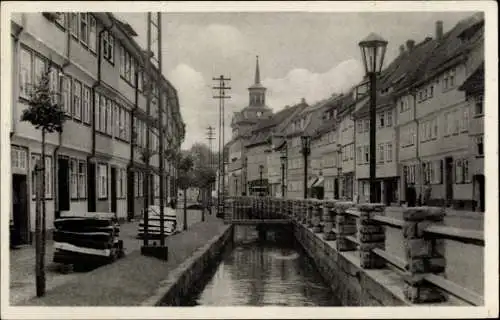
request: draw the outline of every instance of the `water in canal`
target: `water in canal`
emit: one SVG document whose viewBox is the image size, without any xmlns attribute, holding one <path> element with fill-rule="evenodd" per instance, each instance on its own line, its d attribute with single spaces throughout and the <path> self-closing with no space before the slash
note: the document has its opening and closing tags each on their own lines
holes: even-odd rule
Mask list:
<svg viewBox="0 0 500 320">
<path fill-rule="evenodd" d="M 325 283 L 308 256 L 296 246 L 271 243 L 267 242 L 261 243 L 254 242 L 249 244 L 233 245 L 222 255 L 220 264 L 212 270 L 205 280 L 206 285 L 199 292 L 195 293 L 183 304 L 193 306 L 199 305 L 204 306 L 335 306 L 339 305 L 329 288 Z"/>
</svg>

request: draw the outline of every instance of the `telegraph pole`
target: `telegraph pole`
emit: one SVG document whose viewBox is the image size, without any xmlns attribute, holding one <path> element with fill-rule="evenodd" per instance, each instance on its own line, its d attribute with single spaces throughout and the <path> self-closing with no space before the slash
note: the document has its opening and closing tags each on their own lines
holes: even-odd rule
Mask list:
<svg viewBox="0 0 500 320">
<path fill-rule="evenodd" d="M 213 168 L 213 155 L 212 142 L 215 138 L 215 134 L 214 130 L 215 128 L 211 126 L 210 125 L 207 129 L 207 138 L 209 146 L 210 153 L 209 154 L 209 162 L 210 168 Z"/>
<path fill-rule="evenodd" d="M 226 87 L 226 81 L 230 81 L 230 78 L 226 78 L 222 75 L 217 78 L 213 78 L 214 81 L 218 81 L 218 85 L 213 87 L 214 90 L 218 90 L 218 95 L 212 97 L 219 100 L 219 163 L 218 196 L 218 204 L 217 215 L 220 216 L 220 210 L 224 205 L 224 193 L 225 183 L 224 148 L 224 105 L 225 99 L 229 99 L 231 97 L 226 95 L 226 90 L 230 90 L 232 87 Z"/>
</svg>

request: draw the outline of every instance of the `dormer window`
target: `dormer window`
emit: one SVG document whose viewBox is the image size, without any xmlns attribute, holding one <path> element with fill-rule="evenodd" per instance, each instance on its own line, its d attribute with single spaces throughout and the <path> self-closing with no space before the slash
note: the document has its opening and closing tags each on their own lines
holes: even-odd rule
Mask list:
<svg viewBox="0 0 500 320">
<path fill-rule="evenodd" d="M 256 113 L 257 117 L 261 117 L 263 113 L 260 111 L 259 111 Z"/>
</svg>

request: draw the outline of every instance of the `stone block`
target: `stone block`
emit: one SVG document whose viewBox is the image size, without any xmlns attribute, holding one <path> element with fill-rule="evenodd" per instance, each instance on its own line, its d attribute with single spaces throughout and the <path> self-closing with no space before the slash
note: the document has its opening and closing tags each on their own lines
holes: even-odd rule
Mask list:
<svg viewBox="0 0 500 320">
<path fill-rule="evenodd" d="M 404 239 L 406 258 L 408 261 L 415 258 L 427 258 L 431 257 L 432 249 L 431 243 L 424 239 L 415 239 Z"/>
<path fill-rule="evenodd" d="M 370 251 L 376 248 L 381 249 L 385 249 L 385 243 L 383 242 L 373 242 L 371 243 L 360 243 L 359 246 L 359 250 L 362 251 Z"/>
<path fill-rule="evenodd" d="M 333 232 L 325 232 L 323 238 L 325 239 L 323 240 L 329 241 L 333 241 L 337 239 L 337 235 Z"/>
<path fill-rule="evenodd" d="M 356 225 L 350 224 L 338 224 L 337 227 L 338 233 L 341 234 L 348 234 L 348 235 L 356 233 Z"/>
<path fill-rule="evenodd" d="M 360 225 L 362 226 L 358 226 L 358 232 L 361 233 L 385 233 L 385 229 L 384 226 L 378 225 Z"/>
<path fill-rule="evenodd" d="M 426 273 L 426 265 L 425 259 L 414 259 L 410 260 L 407 260 L 406 270 L 413 274 L 420 273 Z"/>
<path fill-rule="evenodd" d="M 385 261 L 381 258 L 370 251 L 361 251 L 359 252 L 360 260 L 360 266 L 365 269 L 374 269 L 383 268 L 385 265 Z"/>
<path fill-rule="evenodd" d="M 405 297 L 412 303 L 425 303 L 442 302 L 446 301 L 446 296 L 435 288 L 430 286 L 423 285 L 413 286 L 405 283 L 404 293 Z"/>
<path fill-rule="evenodd" d="M 426 259 L 425 263 L 426 265 L 427 272 L 432 273 L 441 273 L 445 271 L 446 267 L 446 259 L 443 257 L 431 257 L 433 258 Z"/>
<path fill-rule="evenodd" d="M 446 212 L 444 208 L 438 207 L 427 207 L 428 209 L 428 213 L 427 220 L 434 221 L 443 221 L 446 214 Z"/>
<path fill-rule="evenodd" d="M 337 240 L 336 244 L 337 246 L 337 250 L 342 252 L 343 251 L 352 251 L 356 250 L 357 245 L 353 243 L 344 238 L 340 238 L 340 236 Z"/>
<path fill-rule="evenodd" d="M 357 239 L 361 242 L 381 242 L 385 241 L 385 234 L 383 233 L 358 233 Z"/>
<path fill-rule="evenodd" d="M 421 221 L 425 220 L 428 214 L 428 212 L 427 208 L 423 207 L 413 207 L 411 208 L 406 208 L 403 213 L 403 219 L 406 221 Z"/>
<path fill-rule="evenodd" d="M 384 204 L 376 203 L 363 203 L 365 204 L 360 204 L 356 205 L 356 207 L 359 211 L 364 212 L 383 212 L 385 208 L 385 206 Z"/>
<path fill-rule="evenodd" d="M 423 238 L 424 234 L 424 230 L 429 226 L 433 224 L 432 221 L 426 220 L 424 221 L 418 222 L 416 228 L 416 237 L 419 238 Z"/>
<path fill-rule="evenodd" d="M 405 221 L 402 228 L 403 232 L 403 237 L 405 238 L 412 239 L 417 238 L 417 222 L 411 221 Z"/>
</svg>

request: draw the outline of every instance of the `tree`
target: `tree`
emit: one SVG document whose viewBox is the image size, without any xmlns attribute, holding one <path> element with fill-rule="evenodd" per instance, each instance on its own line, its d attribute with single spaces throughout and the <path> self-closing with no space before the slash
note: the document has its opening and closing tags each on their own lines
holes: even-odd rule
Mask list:
<svg viewBox="0 0 500 320">
<path fill-rule="evenodd" d="M 183 213 L 184 221 L 183 226 L 183 230 L 187 230 L 187 189 L 192 186 L 194 182 L 193 167 L 193 158 L 189 155 L 184 155 L 178 163 L 178 170 L 177 183 L 178 187 L 183 190 L 184 204 Z"/>
<path fill-rule="evenodd" d="M 207 201 L 210 197 L 211 193 L 211 185 L 215 182 L 216 178 L 216 174 L 214 169 L 206 166 L 204 167 L 199 167 L 194 170 L 194 186 L 200 189 L 199 195 L 203 198 L 201 199 L 202 205 L 202 221 L 206 220 L 205 219 L 205 211 L 208 206 Z"/>
<path fill-rule="evenodd" d="M 42 152 L 40 164 L 36 167 L 41 173 L 42 181 L 39 187 L 38 193 L 41 197 L 37 197 L 36 224 L 35 228 L 36 236 L 36 293 L 39 297 L 45 295 L 45 272 L 44 267 L 45 251 L 46 213 L 45 190 L 45 137 L 47 133 L 52 133 L 57 132 L 62 133 L 65 120 L 65 114 L 58 102 L 58 97 L 57 92 L 52 92 L 50 87 L 51 83 L 50 78 L 52 72 L 57 72 L 50 64 L 48 69 L 44 71 L 38 83 L 33 85 L 28 103 L 29 107 L 22 111 L 21 121 L 26 121 L 31 123 L 37 130 L 41 130 L 41 146 Z M 42 209 L 40 213 L 40 201 Z"/>
</svg>

